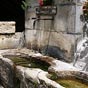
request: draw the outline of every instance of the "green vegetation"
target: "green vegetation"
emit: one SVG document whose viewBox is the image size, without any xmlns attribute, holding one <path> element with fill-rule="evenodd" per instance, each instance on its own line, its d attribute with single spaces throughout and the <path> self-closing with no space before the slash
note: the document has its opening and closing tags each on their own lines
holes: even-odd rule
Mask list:
<svg viewBox="0 0 88 88">
<path fill-rule="evenodd" d="M 49 73 L 51 74 L 50 79 L 53 80 L 57 80 L 58 78 L 57 74 L 55 73 Z"/>
<path fill-rule="evenodd" d="M 55 81 L 58 82 L 58 83 L 66 88 L 88 88 L 88 84 L 82 83 L 80 80 L 76 79 L 60 79 Z"/>
<path fill-rule="evenodd" d="M 15 86 L 16 88 L 20 88 L 20 80 L 17 78 L 15 78 Z"/>
<path fill-rule="evenodd" d="M 78 79 L 74 77 L 75 78 L 71 77 L 68 78 L 67 76 L 66 78 L 58 77 L 56 73 L 51 73 L 51 75 L 50 79 L 55 81 L 66 88 L 88 88 L 88 82 L 84 82 L 83 80 Z"/>
<path fill-rule="evenodd" d="M 16 65 L 23 66 L 24 67 L 35 68 L 39 68 L 46 71 L 48 70 L 49 64 L 46 63 L 42 61 L 36 59 L 30 58 L 26 58 L 14 56 L 4 56 L 12 60 L 15 64 Z"/>
<path fill-rule="evenodd" d="M 26 1 L 22 1 L 22 5 L 21 6 L 23 10 L 26 10 L 30 5 L 30 0 L 24 0 Z"/>
</svg>

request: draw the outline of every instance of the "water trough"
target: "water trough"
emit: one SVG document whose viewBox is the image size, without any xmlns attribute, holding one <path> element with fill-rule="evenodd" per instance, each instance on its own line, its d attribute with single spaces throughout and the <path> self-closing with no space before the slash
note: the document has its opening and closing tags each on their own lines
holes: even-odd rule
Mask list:
<svg viewBox="0 0 88 88">
<path fill-rule="evenodd" d="M 3 74 L 1 74 L 1 70 L 0 69 L 0 74 L 3 80 L 4 80 L 4 84 L 3 82 L 1 83 L 4 88 L 67 88 L 59 82 L 59 84 L 56 79 L 57 77 L 59 79 L 60 77 L 60 80 L 66 78 L 66 79 L 73 78 L 79 79 L 76 77 L 80 77 L 79 81 L 80 80 L 86 79 L 83 82 L 87 84 L 88 83 L 87 79 L 88 81 L 88 73 L 86 72 L 82 72 L 78 69 L 74 67 L 70 64 L 60 61 L 48 56 L 44 56 L 38 53 L 36 53 L 28 49 L 12 49 L 8 50 L 0 50 L 0 60 L 4 62 L 1 64 L 6 63 L 3 65 L 7 65 L 3 68 L 2 66 L 2 73 L 5 73 L 6 76 L 3 77 Z M 13 85 L 11 86 L 7 85 L 9 84 Z M 56 78 L 55 78 L 53 77 L 55 76 Z M 51 73 L 54 73 L 54 75 L 53 74 Z M 11 74 L 11 79 L 10 77 Z M 7 79 L 9 78 L 10 80 Z M 73 87 L 76 88 L 78 87 Z M 53 80 L 52 78 L 53 78 L 54 78 Z M 34 64 L 35 63 L 37 64 Z"/>
</svg>

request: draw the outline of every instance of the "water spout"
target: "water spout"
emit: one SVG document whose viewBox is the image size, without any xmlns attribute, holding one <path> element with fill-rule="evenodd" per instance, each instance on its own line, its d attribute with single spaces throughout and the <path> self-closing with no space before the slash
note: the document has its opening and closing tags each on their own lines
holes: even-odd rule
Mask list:
<svg viewBox="0 0 88 88">
<path fill-rule="evenodd" d="M 33 21 L 34 19 L 33 25 L 33 29 L 35 29 L 36 22 L 38 21 L 38 18 L 32 18 Z"/>
</svg>

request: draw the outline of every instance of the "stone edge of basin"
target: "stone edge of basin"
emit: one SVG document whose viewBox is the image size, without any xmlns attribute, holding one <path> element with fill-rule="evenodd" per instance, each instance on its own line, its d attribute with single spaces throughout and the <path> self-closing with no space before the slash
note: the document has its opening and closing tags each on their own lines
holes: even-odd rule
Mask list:
<svg viewBox="0 0 88 88">
<path fill-rule="evenodd" d="M 31 68 L 27 68 L 20 66 L 16 66 L 16 70 L 20 78 L 22 77 L 23 79 L 23 77 L 29 79 L 30 79 L 34 82 L 40 83 L 40 81 L 42 81 L 46 83 L 48 87 L 49 86 L 52 86 L 54 88 L 65 88 L 47 77 L 48 74 L 49 76 L 48 72 L 46 72 L 40 69 Z M 14 63 L 9 59 L 2 56 L 5 55 L 15 55 L 13 54 L 18 55 L 28 55 L 34 57 L 32 58 L 38 57 L 38 58 L 42 56 L 41 54 L 32 54 L 34 53 L 31 54 L 23 52 L 20 52 L 15 49 L 14 50 L 13 49 L 11 53 L 11 49 L 9 50 L 0 50 L 0 59 L 1 59 L 6 62 L 8 63 L 13 67 L 14 67 Z M 47 57 L 48 56 L 44 56 L 42 60 L 46 59 Z"/>
<path fill-rule="evenodd" d="M 19 66 L 17 66 L 18 71 L 21 73 L 23 73 L 22 76 L 23 74 L 24 78 L 28 79 L 35 83 L 41 84 L 41 80 L 42 81 L 48 86 L 52 86 L 54 88 L 64 88 L 64 87 L 55 82 L 51 80 L 47 77 L 49 75 L 48 72 L 46 72 L 40 69 L 31 68 L 27 68 Z"/>
<path fill-rule="evenodd" d="M 42 58 L 42 60 L 50 64 L 51 66 L 49 68 L 50 73 L 51 72 L 55 72 L 59 74 L 60 73 L 62 72 L 64 75 L 66 71 L 66 74 L 70 73 L 68 74 L 74 73 L 74 72 L 78 74 L 78 73 L 82 73 L 80 74 L 84 73 L 87 74 L 88 77 L 88 74 L 88 73 L 82 72 L 78 69 L 74 67 L 70 64 L 57 60 L 51 57 L 45 56 L 44 56 L 39 53 L 35 54 L 37 53 L 32 52 L 28 49 L 11 49 L 9 50 L 0 50 L 0 58 L 1 58 L 5 61 L 11 64 L 12 66 L 13 64 L 13 62 L 7 58 L 4 58 L 3 55 L 20 55 L 27 56 L 40 59 Z M 26 68 L 19 66 L 18 66 L 16 67 L 18 72 L 21 72 L 25 74 L 26 76 L 25 75 L 26 79 L 28 77 L 38 82 L 38 84 L 40 80 L 44 81 L 46 84 L 51 85 L 56 88 L 65 88 L 61 86 L 55 82 L 51 80 L 47 77 L 48 73 L 40 69 L 36 69 L 38 70 L 30 68 Z M 33 74 L 34 73 L 37 75 L 33 76 Z M 31 75 L 28 74 L 29 72 L 30 74 Z M 34 71 L 35 70 L 37 71 Z"/>
</svg>

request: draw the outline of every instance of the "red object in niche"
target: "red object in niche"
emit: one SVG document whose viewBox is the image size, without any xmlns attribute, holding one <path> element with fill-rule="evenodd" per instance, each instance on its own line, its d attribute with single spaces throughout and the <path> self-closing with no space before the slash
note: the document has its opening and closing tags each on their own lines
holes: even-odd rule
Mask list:
<svg viewBox="0 0 88 88">
<path fill-rule="evenodd" d="M 42 6 L 43 6 L 43 0 L 39 0 L 39 5 Z"/>
</svg>

